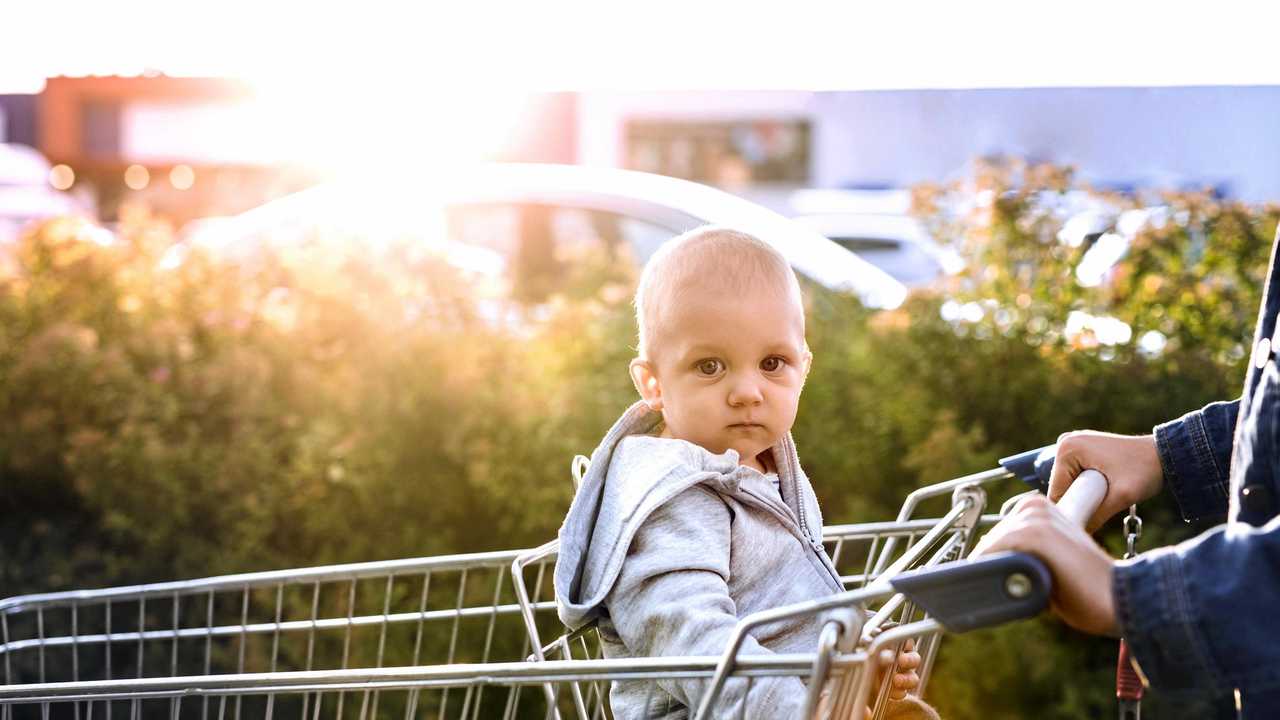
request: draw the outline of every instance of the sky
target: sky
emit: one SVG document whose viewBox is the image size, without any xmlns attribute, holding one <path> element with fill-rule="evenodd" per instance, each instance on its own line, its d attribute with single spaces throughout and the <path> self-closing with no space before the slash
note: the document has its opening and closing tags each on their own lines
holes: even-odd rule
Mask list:
<svg viewBox="0 0 1280 720">
<path fill-rule="evenodd" d="M 14 0 L 25 4 L 5 7 L 0 45 L 0 93 L 38 92 L 46 76 L 162 72 L 173 75 L 234 76 L 280 92 L 327 94 L 336 90 L 383 91 L 397 87 L 520 91 L 609 89 L 616 90 L 780 89 L 827 90 L 919 88 L 1280 84 L 1274 45 L 1279 9 L 1238 0 L 1199 2 L 1128 0 L 917 2 L 776 2 L 560 0 L 501 2 L 326 3 L 273 0 L 225 0 L 215 3 L 174 0 Z"/>
</svg>

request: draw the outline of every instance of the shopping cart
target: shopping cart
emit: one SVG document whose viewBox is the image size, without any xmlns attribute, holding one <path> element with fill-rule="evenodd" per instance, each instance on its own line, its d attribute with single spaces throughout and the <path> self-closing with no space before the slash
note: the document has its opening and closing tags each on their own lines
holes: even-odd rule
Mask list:
<svg viewBox="0 0 1280 720">
<path fill-rule="evenodd" d="M 536 548 L 263 572 L 133 586 L 20 596 L 0 600 L 0 720 L 67 718 L 300 718 L 609 718 L 608 688 L 614 682 L 642 683 L 649 689 L 654 716 L 682 717 L 686 710 L 665 706 L 661 683 L 698 678 L 710 684 L 694 717 L 747 717 L 747 708 L 724 701 L 768 678 L 795 677 L 807 684 L 809 716 L 853 717 L 852 708 L 883 708 L 888 683 L 876 684 L 875 657 L 913 638 L 922 657 L 920 693 L 925 690 L 942 635 L 1038 614 L 1047 600 L 1049 577 L 1037 560 L 1019 554 L 963 562 L 981 529 L 994 523 L 1002 513 L 987 514 L 987 487 L 1028 474 L 1013 461 L 996 469 L 918 489 L 909 495 L 895 521 L 829 526 L 824 539 L 847 590 L 830 598 L 760 612 L 742 619 L 722 656 L 606 659 L 592 627 L 570 634 L 558 623 L 550 580 L 557 550 L 555 542 Z M 813 616 L 823 629 L 813 653 L 739 656 L 740 643 L 752 630 L 792 616 Z M 948 502 L 938 517 L 917 517 L 922 506 Z M 574 460 L 575 479 L 586 469 L 582 458 Z"/>
</svg>

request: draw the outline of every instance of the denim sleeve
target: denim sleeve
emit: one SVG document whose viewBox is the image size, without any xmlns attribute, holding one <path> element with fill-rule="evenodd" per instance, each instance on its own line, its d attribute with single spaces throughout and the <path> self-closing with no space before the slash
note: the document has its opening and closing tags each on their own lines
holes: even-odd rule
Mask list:
<svg viewBox="0 0 1280 720">
<path fill-rule="evenodd" d="M 1238 523 L 1220 526 L 1178 545 L 1155 550 L 1117 564 L 1113 577 L 1113 590 L 1119 623 L 1136 660 L 1153 687 L 1161 690 L 1224 693 L 1239 687 L 1263 692 L 1280 688 L 1280 643 L 1274 641 L 1276 608 L 1280 606 L 1280 516 L 1260 528 Z"/>
<path fill-rule="evenodd" d="M 1154 434 L 1166 486 L 1173 493 L 1185 521 L 1225 518 L 1228 505 L 1228 478 L 1234 431 L 1239 405 L 1237 401 L 1217 402 L 1172 421 L 1156 426 Z"/>
</svg>

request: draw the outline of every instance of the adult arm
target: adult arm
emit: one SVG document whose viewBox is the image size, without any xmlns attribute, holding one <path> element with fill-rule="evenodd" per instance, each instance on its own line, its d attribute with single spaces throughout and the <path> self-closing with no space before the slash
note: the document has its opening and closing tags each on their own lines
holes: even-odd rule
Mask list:
<svg viewBox="0 0 1280 720">
<path fill-rule="evenodd" d="M 1051 607 L 1070 625 L 1094 634 L 1124 634 L 1142 671 L 1153 686 L 1163 691 L 1188 690 L 1215 696 L 1239 687 L 1254 692 L 1280 689 L 1280 644 L 1274 641 L 1275 612 L 1280 605 L 1280 516 L 1260 528 L 1238 523 L 1218 527 L 1179 545 L 1150 551 L 1128 561 L 1114 561 L 1083 530 L 1073 524 L 1043 496 L 1027 497 L 980 541 L 974 555 L 1003 550 L 1034 553 L 1046 562 L 1054 579 Z"/>
<path fill-rule="evenodd" d="M 1081 471 L 1088 468 L 1097 469 L 1108 478 L 1108 490 L 1098 509 L 1085 525 L 1091 533 L 1117 513 L 1131 505 L 1148 499 L 1167 487 L 1173 494 L 1186 521 L 1225 518 L 1228 495 L 1227 487 L 1235 424 L 1239 401 L 1214 403 L 1156 427 L 1152 435 L 1128 436 L 1092 431 L 1070 432 L 1059 437 L 1057 455 L 1050 483 L 1049 497 L 1057 501 Z"/>
<path fill-rule="evenodd" d="M 1280 687 L 1280 644 L 1263 641 L 1280 605 L 1280 517 L 1259 528 L 1241 524 L 1221 526 L 1176 546 L 1150 551 L 1130 561 L 1113 562 L 1083 533 L 1062 521 L 1060 513 L 1040 498 L 1024 502 L 980 543 L 979 551 L 1024 550 L 1044 558 L 1055 578 L 1053 607 L 1069 624 L 1094 633 L 1123 633 L 1151 685 L 1163 689 L 1195 689 L 1218 693 L 1239 687 L 1253 688 Z M 1168 486 L 1187 520 L 1220 517 L 1226 510 L 1231 444 L 1239 402 L 1215 403 L 1155 429 L 1154 437 L 1120 439 L 1134 443 L 1129 447 L 1095 433 L 1074 433 L 1064 438 L 1058 454 L 1088 450 L 1074 460 L 1084 467 L 1110 468 L 1121 481 L 1141 485 L 1120 473 L 1144 452 L 1159 458 L 1154 487 Z M 1133 500 L 1143 499 L 1154 492 L 1149 484 Z M 1145 451 L 1133 450 L 1145 440 Z"/>
<path fill-rule="evenodd" d="M 728 591 L 731 511 L 717 495 L 703 486 L 693 486 L 659 508 L 645 521 L 633 539 L 620 575 L 606 600 L 611 621 L 625 646 L 637 656 L 671 656 L 722 655 L 738 621 L 736 607 Z M 755 678 L 748 692 L 744 679 L 729 679 L 715 707 L 715 716 L 737 717 L 742 703 L 746 703 L 746 717 L 790 718 L 798 715 L 804 703 L 805 685 L 795 677 Z M 660 681 L 661 688 L 687 708 L 697 708 L 709 683 L 702 679 Z M 772 654 L 752 637 L 745 638 L 742 654 Z"/>
<path fill-rule="evenodd" d="M 1233 688 L 1259 690 L 1280 688 L 1280 643 L 1275 642 L 1276 607 L 1280 607 L 1280 517 L 1259 528 L 1240 523 L 1220 526 L 1181 544 L 1144 553 L 1133 560 L 1116 563 L 1113 590 L 1118 623 L 1141 667 L 1153 686 L 1165 690 L 1192 688 L 1228 693 Z"/>
<path fill-rule="evenodd" d="M 1156 427 L 1154 433 L 1165 485 L 1175 497 L 1185 521 L 1225 518 L 1227 512 L 1230 463 L 1236 422 L 1240 400 L 1229 402 L 1217 402 Z"/>
</svg>

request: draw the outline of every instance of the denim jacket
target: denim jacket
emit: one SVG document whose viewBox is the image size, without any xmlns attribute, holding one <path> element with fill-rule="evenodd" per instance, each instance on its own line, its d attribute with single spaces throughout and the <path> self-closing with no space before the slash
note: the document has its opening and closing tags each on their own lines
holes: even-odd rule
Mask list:
<svg viewBox="0 0 1280 720">
<path fill-rule="evenodd" d="M 1166 691 L 1187 690 L 1216 697 L 1235 693 L 1245 717 L 1273 717 L 1280 706 L 1280 493 L 1275 470 L 1280 463 L 1280 449 L 1275 445 L 1280 428 L 1280 371 L 1270 339 L 1276 336 L 1280 297 L 1280 276 L 1277 272 L 1277 245 L 1273 245 L 1270 270 L 1255 330 L 1254 351 L 1240 400 L 1214 403 L 1154 429 L 1165 481 L 1186 520 L 1226 518 L 1226 523 L 1181 544 L 1148 552 L 1117 566 L 1112 582 L 1120 626 L 1142 670 L 1154 688 Z"/>
</svg>

